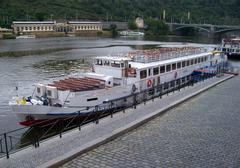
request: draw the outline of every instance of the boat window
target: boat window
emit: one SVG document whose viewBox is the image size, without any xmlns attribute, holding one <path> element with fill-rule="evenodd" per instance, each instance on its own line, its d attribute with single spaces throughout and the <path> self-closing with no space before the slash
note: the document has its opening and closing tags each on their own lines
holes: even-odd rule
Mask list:
<svg viewBox="0 0 240 168">
<path fill-rule="evenodd" d="M 160 73 L 165 73 L 165 66 L 160 66 Z"/>
<path fill-rule="evenodd" d="M 51 90 L 47 90 L 47 94 L 50 98 L 52 95 L 52 91 Z"/>
<path fill-rule="evenodd" d="M 185 61 L 182 62 L 182 67 L 185 67 L 186 63 L 185 65 Z"/>
<path fill-rule="evenodd" d="M 155 67 L 154 69 L 153 67 L 153 75 L 158 75 L 159 73 L 159 67 Z"/>
<path fill-rule="evenodd" d="M 184 83 L 186 81 L 184 76 L 182 79 L 182 83 Z"/>
<path fill-rule="evenodd" d="M 176 85 L 180 85 L 180 79 L 177 79 L 176 81 Z"/>
<path fill-rule="evenodd" d="M 124 63 L 121 63 L 121 67 L 124 67 Z"/>
<path fill-rule="evenodd" d="M 194 60 L 192 59 L 190 61 L 192 66 L 194 64 Z"/>
<path fill-rule="evenodd" d="M 197 57 L 194 61 L 194 64 L 197 64 Z"/>
<path fill-rule="evenodd" d="M 181 62 L 178 62 L 177 65 L 177 69 L 180 69 L 181 67 Z"/>
<path fill-rule="evenodd" d="M 115 62 L 115 61 L 111 63 L 112 68 L 113 67 L 117 67 L 120 68 L 120 63 L 119 62 Z"/>
<path fill-rule="evenodd" d="M 109 61 L 105 61 L 104 64 L 105 66 L 109 66 L 110 64 L 110 62 Z"/>
<path fill-rule="evenodd" d="M 148 76 L 151 76 L 151 69 L 148 69 Z"/>
<path fill-rule="evenodd" d="M 140 71 L 140 79 L 143 79 L 147 77 L 147 70 L 144 70 Z"/>
<path fill-rule="evenodd" d="M 202 62 L 201 61 L 200 57 L 199 59 L 198 57 L 198 63 Z"/>
<path fill-rule="evenodd" d="M 222 51 L 225 52 L 226 50 L 226 48 L 223 48 Z"/>
<path fill-rule="evenodd" d="M 173 88 L 175 85 L 175 81 L 171 81 L 170 84 L 170 88 Z"/>
<path fill-rule="evenodd" d="M 167 90 L 169 87 L 169 83 L 164 83 L 164 90 Z"/>
<path fill-rule="evenodd" d="M 37 93 L 40 93 L 40 89 L 41 88 L 37 87 Z"/>
<path fill-rule="evenodd" d="M 204 62 L 204 57 L 201 57 L 201 62 Z"/>
<path fill-rule="evenodd" d="M 175 70 L 176 68 L 176 63 L 173 63 L 172 66 L 172 70 Z"/>
<path fill-rule="evenodd" d="M 97 98 L 91 98 L 87 99 L 87 101 L 95 101 L 99 99 Z"/>
<path fill-rule="evenodd" d="M 171 71 L 171 65 L 170 64 L 166 66 L 166 70 L 167 72 Z"/>
<path fill-rule="evenodd" d="M 187 60 L 186 62 L 186 66 L 189 66 L 190 64 L 190 60 Z"/>
<path fill-rule="evenodd" d="M 102 65 L 102 60 L 96 59 L 95 64 L 98 65 Z"/>
<path fill-rule="evenodd" d="M 208 56 L 204 57 L 204 60 L 207 61 L 207 57 Z"/>
</svg>

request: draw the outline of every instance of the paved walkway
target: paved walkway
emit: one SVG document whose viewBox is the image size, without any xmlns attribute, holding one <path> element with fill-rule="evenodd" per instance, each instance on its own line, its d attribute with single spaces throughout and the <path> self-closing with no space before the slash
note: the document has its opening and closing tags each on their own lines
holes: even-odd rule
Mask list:
<svg viewBox="0 0 240 168">
<path fill-rule="evenodd" d="M 108 117 L 101 120 L 99 124 L 91 124 L 84 126 L 80 132 L 77 129 L 68 133 L 64 134 L 62 138 L 56 137 L 41 143 L 39 148 L 30 147 L 14 154 L 10 154 L 10 159 L 2 158 L 0 160 L 0 167 L 25 167 L 47 167 L 75 156 L 79 155 L 79 151 L 84 151 L 92 149 L 104 142 L 108 141 L 114 138 L 114 136 L 127 132 L 129 128 L 132 128 L 143 123 L 167 109 L 187 98 L 192 96 L 214 84 L 229 77 L 229 75 L 221 78 L 215 78 L 199 83 L 192 87 L 187 88 L 168 96 L 163 97 L 163 99 L 155 99 L 155 102 L 150 101 L 145 105 L 141 104 L 135 109 L 126 110 L 126 113 L 115 113 L 113 118 Z M 115 167 L 113 163 L 119 166 L 126 160 L 132 160 L 131 163 L 138 164 L 136 153 L 129 154 L 126 148 L 117 147 L 113 150 L 106 150 L 106 152 L 110 152 L 110 159 L 105 154 L 98 153 L 102 157 L 93 156 L 98 160 L 102 159 L 109 160 L 105 165 L 109 164 L 110 167 Z M 158 153 L 154 154 L 154 152 L 149 153 L 157 147 L 158 143 L 150 148 L 146 147 L 143 151 L 146 155 L 141 157 L 151 158 L 158 157 Z M 117 160 L 118 155 L 111 155 L 116 152 L 122 150 L 123 151 L 121 162 Z M 80 162 L 80 165 L 87 164 L 84 162 L 98 166 L 98 162 L 93 162 L 92 160 L 86 161 Z M 158 138 L 146 138 L 146 143 L 151 142 L 159 142 Z M 164 141 L 164 145 L 161 147 L 167 147 L 169 141 Z M 139 147 L 133 143 L 132 150 Z M 180 142 L 177 135 L 176 138 L 176 142 Z M 174 144 L 170 148 L 174 148 L 178 145 Z M 140 142 L 142 138 L 139 136 L 138 141 Z M 184 122 L 180 120 L 176 120 L 176 122 Z M 149 134 L 146 130 L 144 134 Z M 132 142 L 137 141 L 134 138 Z M 168 160 L 172 158 L 169 156 Z M 143 158 L 139 159 L 143 161 Z"/>
<path fill-rule="evenodd" d="M 201 167 L 240 167 L 240 105 L 240 77 L 236 77 L 194 98 L 169 111 L 162 116 L 155 119 L 143 125 L 112 141 L 82 155 L 63 165 L 62 168 L 87 167 L 112 167 L 116 168 L 137 167 L 135 168 L 144 167 L 148 168 L 151 167 L 194 167 L 192 168 Z"/>
</svg>

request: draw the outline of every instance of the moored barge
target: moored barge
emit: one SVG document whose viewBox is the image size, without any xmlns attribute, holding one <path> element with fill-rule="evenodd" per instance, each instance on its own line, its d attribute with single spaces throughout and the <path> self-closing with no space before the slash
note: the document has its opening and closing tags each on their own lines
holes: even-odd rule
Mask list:
<svg viewBox="0 0 240 168">
<path fill-rule="evenodd" d="M 14 112 L 18 117 L 20 121 L 19 123 L 27 126 L 47 120 L 52 119 L 64 118 L 78 114 L 83 118 L 86 116 L 94 116 L 99 112 L 103 112 L 105 109 L 96 109 L 96 107 L 105 107 L 100 105 L 104 105 L 113 108 L 121 108 L 121 104 L 126 104 L 125 99 L 120 98 L 128 96 L 176 79 L 181 78 L 180 83 L 189 80 L 189 75 L 196 71 L 205 71 L 210 73 L 214 73 L 219 69 L 217 68 L 227 61 L 226 55 L 219 53 L 210 52 L 203 48 L 193 47 L 181 47 L 177 48 L 161 48 L 157 49 L 132 51 L 122 56 L 101 56 L 93 58 L 93 65 L 92 72 L 69 76 L 63 79 L 46 84 L 40 83 L 36 85 L 36 90 L 33 97 L 25 97 L 21 96 L 13 97 L 9 104 Z M 158 94 L 158 90 L 153 90 L 149 96 L 156 94 Z M 116 104 L 112 104 L 112 101 L 117 99 L 121 100 Z"/>
</svg>

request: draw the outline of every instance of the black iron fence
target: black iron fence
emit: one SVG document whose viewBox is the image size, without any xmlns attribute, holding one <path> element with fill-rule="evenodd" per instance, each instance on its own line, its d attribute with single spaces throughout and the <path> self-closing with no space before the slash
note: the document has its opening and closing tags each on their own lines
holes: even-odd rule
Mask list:
<svg viewBox="0 0 240 168">
<path fill-rule="evenodd" d="M 147 89 L 140 92 L 132 93 L 131 95 L 117 99 L 104 102 L 105 103 L 92 107 L 88 107 L 87 108 L 70 115 L 67 115 L 61 118 L 47 120 L 29 127 L 25 127 L 15 130 L 1 134 L 0 135 L 0 157 L 6 156 L 8 159 L 10 154 L 16 152 L 32 145 L 36 148 L 40 146 L 40 141 L 44 140 L 53 136 L 58 136 L 61 138 L 65 132 L 75 128 L 78 128 L 80 132 L 82 126 L 88 123 L 92 122 L 99 123 L 100 119 L 109 116 L 113 117 L 113 114 L 117 112 L 121 112 L 125 113 L 126 108 L 136 108 L 139 103 L 145 103 L 150 100 L 154 101 L 154 99 L 158 98 L 162 98 L 163 95 L 167 95 L 172 92 L 178 91 L 182 88 L 193 86 L 195 83 L 200 82 L 213 77 L 222 73 L 223 71 L 219 69 L 219 70 L 214 73 L 207 73 L 193 74 L 164 83 L 153 86 Z M 86 114 L 86 110 L 91 111 Z"/>
</svg>

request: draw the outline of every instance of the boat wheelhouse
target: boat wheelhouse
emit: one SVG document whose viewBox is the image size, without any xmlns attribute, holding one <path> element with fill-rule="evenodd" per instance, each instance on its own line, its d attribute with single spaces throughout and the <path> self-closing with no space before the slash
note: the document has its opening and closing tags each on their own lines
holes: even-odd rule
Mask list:
<svg viewBox="0 0 240 168">
<path fill-rule="evenodd" d="M 94 109 L 101 104 L 107 104 L 113 100 L 119 99 L 118 104 L 110 104 L 111 107 L 118 108 L 125 103 L 125 99 L 120 99 L 127 96 L 144 91 L 151 88 L 165 83 L 174 80 L 180 84 L 190 80 L 189 76 L 196 70 L 206 71 L 210 73 L 215 73 L 218 67 L 222 65 L 226 61 L 226 57 L 219 53 L 210 52 L 202 48 L 192 47 L 183 47 L 181 48 L 161 48 L 157 49 L 132 51 L 122 56 L 101 56 L 93 58 L 93 65 L 92 72 L 81 74 L 76 74 L 48 84 L 37 84 L 34 96 L 26 98 L 19 96 L 12 99 L 9 103 L 12 108 L 14 113 L 16 113 L 20 120 L 20 124 L 24 125 L 28 125 L 45 120 L 64 117 L 77 114 L 80 110 L 82 115 L 89 115 L 105 109 Z M 153 89 L 150 95 L 145 96 L 157 95 L 159 91 Z M 164 89 L 172 87 L 172 85 L 164 86 Z"/>
</svg>

